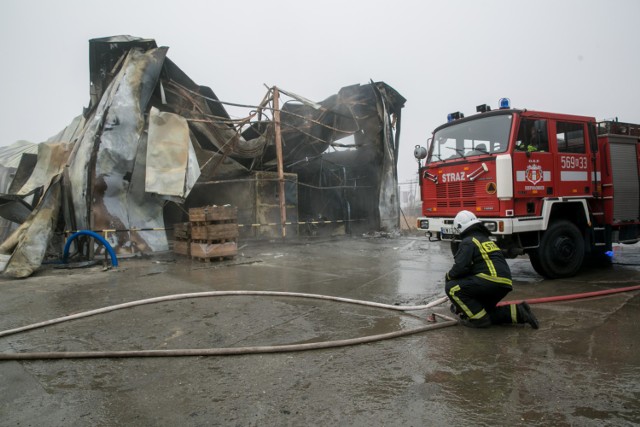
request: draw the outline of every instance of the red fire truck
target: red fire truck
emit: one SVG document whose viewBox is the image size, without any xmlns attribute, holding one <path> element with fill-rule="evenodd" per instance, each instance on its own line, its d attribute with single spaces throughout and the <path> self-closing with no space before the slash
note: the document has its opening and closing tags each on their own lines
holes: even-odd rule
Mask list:
<svg viewBox="0 0 640 427">
<path fill-rule="evenodd" d="M 610 121 L 598 122 L 591 117 L 552 113 L 511 108 L 509 100 L 502 98 L 499 109 L 493 111 L 486 105 L 476 106 L 477 114 L 467 117 L 458 112 L 449 115 L 449 122 L 435 129 L 427 147 L 416 146 L 414 154 L 418 161 L 423 216 L 418 218 L 418 228 L 424 230 L 430 239 L 451 241 L 452 250 L 456 249 L 456 234 L 453 228 L 453 217 L 461 210 L 470 210 L 492 231 L 497 243 L 509 259 L 527 253 L 534 269 L 545 278 L 571 277 L 578 272 L 586 259 L 610 262 L 613 243 L 636 243 L 640 238 L 640 125 Z"/>
</svg>

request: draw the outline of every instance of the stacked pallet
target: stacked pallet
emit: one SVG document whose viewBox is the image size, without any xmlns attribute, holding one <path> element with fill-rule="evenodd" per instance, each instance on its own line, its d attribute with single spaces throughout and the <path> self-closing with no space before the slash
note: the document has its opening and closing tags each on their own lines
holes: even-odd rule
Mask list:
<svg viewBox="0 0 640 427">
<path fill-rule="evenodd" d="M 223 206 L 208 206 L 189 209 L 189 218 L 191 226 L 191 236 L 190 251 L 192 259 L 199 259 L 205 261 L 234 258 L 237 254 L 237 241 L 238 235 L 237 208 L 227 205 Z"/>
<path fill-rule="evenodd" d="M 185 222 L 181 223 L 174 224 L 173 230 L 174 232 L 174 238 L 173 251 L 177 254 L 188 256 L 190 255 L 191 235 L 191 222 Z"/>
</svg>

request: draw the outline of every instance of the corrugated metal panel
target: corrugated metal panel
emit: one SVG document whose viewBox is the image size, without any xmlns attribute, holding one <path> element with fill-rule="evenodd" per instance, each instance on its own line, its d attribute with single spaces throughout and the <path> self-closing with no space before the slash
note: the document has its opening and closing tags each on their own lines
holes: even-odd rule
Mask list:
<svg viewBox="0 0 640 427">
<path fill-rule="evenodd" d="M 168 112 L 162 112 L 152 106 L 148 121 L 148 137 L 146 157 L 145 186 L 145 192 L 168 196 L 170 201 L 174 196 L 180 203 L 187 197 L 189 192 L 200 175 L 195 154 L 189 134 L 189 126 L 186 119 L 176 114 Z"/>
<path fill-rule="evenodd" d="M 38 151 L 38 144 L 25 141 L 18 141 L 11 145 L 4 147 L 0 147 L 0 165 L 9 168 L 17 168 L 20 162 L 23 153 L 31 153 L 36 154 Z"/>
<path fill-rule="evenodd" d="M 637 220 L 640 216 L 640 207 L 638 202 L 640 195 L 640 186 L 638 176 L 638 162 L 635 143 L 630 143 L 626 141 L 610 141 L 610 150 L 613 175 L 614 201 L 614 220 L 618 221 Z"/>
</svg>

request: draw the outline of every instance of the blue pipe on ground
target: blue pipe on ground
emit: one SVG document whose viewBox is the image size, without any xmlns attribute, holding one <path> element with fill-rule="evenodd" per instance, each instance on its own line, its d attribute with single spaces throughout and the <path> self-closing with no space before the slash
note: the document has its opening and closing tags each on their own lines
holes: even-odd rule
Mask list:
<svg viewBox="0 0 640 427">
<path fill-rule="evenodd" d="M 78 237 L 83 235 L 92 237 L 100 242 L 105 248 L 108 252 L 111 258 L 112 266 L 117 268 L 118 264 L 117 258 L 115 252 L 109 243 L 103 237 L 96 233 L 92 231 L 88 230 L 81 230 L 73 234 L 68 238 L 63 251 L 63 262 L 66 263 L 69 255 L 69 249 L 72 241 Z"/>
</svg>

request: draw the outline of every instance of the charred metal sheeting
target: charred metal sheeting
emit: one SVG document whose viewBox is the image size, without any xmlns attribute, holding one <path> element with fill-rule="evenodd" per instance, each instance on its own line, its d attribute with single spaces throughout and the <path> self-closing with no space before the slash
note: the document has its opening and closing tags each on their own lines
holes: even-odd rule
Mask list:
<svg viewBox="0 0 640 427">
<path fill-rule="evenodd" d="M 349 86 L 319 103 L 272 87 L 257 106 L 230 104 L 249 109 L 245 118 L 232 119 L 212 89 L 195 83 L 166 56 L 168 47 L 157 47 L 155 41 L 125 35 L 90 40 L 91 102 L 82 115 L 40 147 L 35 167 L 20 166 L 6 199 L 22 205 L 23 211 L 3 214 L 22 224 L 0 246 L 2 253 L 13 253 L 5 271 L 18 278 L 31 274 L 44 258 L 50 235 L 61 236 L 63 230 L 100 230 L 118 255 L 163 251 L 169 249 L 169 230 L 175 223 L 184 222 L 188 208 L 214 204 L 235 204 L 249 236 L 255 237 L 278 237 L 284 213 L 287 217 L 286 236 L 297 235 L 297 224 L 313 219 L 342 224 L 343 232 L 349 232 L 352 219 L 368 230 L 396 230 L 400 225 L 396 170 L 401 112 L 406 100 L 384 82 Z M 275 91 L 289 99 L 280 110 L 280 129 L 284 170 L 277 171 L 276 130 L 273 99 Z M 280 200 L 280 172 L 284 173 L 284 201 Z M 27 210 L 35 206 L 26 219 Z M 64 215 L 58 220 L 60 207 Z"/>
<path fill-rule="evenodd" d="M 60 205 L 60 180 L 56 177 L 49 186 L 36 210 L 34 210 L 27 220 L 0 246 L 0 254 L 12 254 L 4 272 L 6 275 L 17 278 L 29 277 L 41 264 L 46 252 L 48 243 L 51 238 L 57 222 Z"/>
<path fill-rule="evenodd" d="M 18 141 L 9 146 L 0 147 L 0 165 L 6 167 L 17 168 L 22 161 L 25 155 L 33 155 L 34 163 L 37 156 L 38 144 L 27 142 L 29 141 Z"/>
<path fill-rule="evenodd" d="M 398 228 L 399 208 L 397 189 L 397 163 L 398 141 L 393 134 L 394 125 L 398 135 L 400 112 L 406 100 L 392 88 L 383 82 L 366 85 L 356 85 L 342 88 L 338 94 L 319 103 L 320 107 L 303 104 L 286 104 L 283 108 L 283 137 L 287 145 L 285 170 L 299 174 L 300 190 L 299 217 L 303 220 L 323 218 L 368 219 L 362 224 L 370 229 L 390 231 Z M 336 141 L 351 135 L 350 144 L 341 144 Z M 341 151 L 324 152 L 330 145 Z M 396 123 L 391 123 L 391 117 L 396 118 Z"/>
<path fill-rule="evenodd" d="M 138 49 L 142 51 L 146 51 L 157 47 L 155 40 L 151 39 L 145 39 L 124 35 L 107 37 L 89 40 L 89 56 L 91 89 L 89 111 L 93 110 L 98 104 L 102 98 L 123 60 L 128 52 L 133 49 Z"/>
<path fill-rule="evenodd" d="M 23 195 L 16 194 L 17 192 L 28 179 L 32 172 L 37 160 L 37 155 L 28 153 L 24 153 L 17 168 L 0 166 L 0 218 L 1 216 L 0 225 L 3 228 L 0 231 L 0 241 L 3 241 L 8 235 L 8 230 L 15 228 L 11 226 L 11 222 L 20 224 L 26 219 L 33 209 L 31 202 L 40 198 L 40 193 L 35 190 Z"/>
<path fill-rule="evenodd" d="M 62 171 L 71 149 L 70 143 L 57 143 L 43 144 L 38 145 L 38 153 L 37 162 L 28 180 L 21 187 L 17 192 L 18 195 L 26 195 L 32 193 L 37 189 L 42 187 L 44 183 L 48 184 L 54 176 L 58 175 Z"/>
<path fill-rule="evenodd" d="M 69 174 L 71 182 L 71 192 L 77 228 L 89 230 L 147 228 L 165 227 L 162 218 L 163 201 L 144 191 L 144 166 L 146 154 L 145 115 L 148 103 L 155 89 L 167 48 L 158 48 L 143 52 L 135 48 L 127 52 L 120 69 L 108 86 L 101 100 L 87 121 L 84 133 L 77 143 L 70 163 Z M 130 233 L 126 231 L 109 235 L 110 245 L 129 252 L 139 252 L 134 248 L 138 246 L 145 251 L 160 251 L 169 249 L 166 236 L 159 232 L 143 237 L 144 232 Z M 142 169 L 138 174 L 133 168 Z"/>
<path fill-rule="evenodd" d="M 46 144 L 39 144 L 37 161 L 35 167 L 31 168 L 31 161 L 21 161 L 19 171 L 23 168 L 23 173 L 17 173 L 12 185 L 18 189 L 13 194 L 2 196 L 2 200 L 12 202 L 2 205 L 0 213 L 4 218 L 20 224 L 3 242 L 0 246 L 0 254 L 12 254 L 5 270 L 5 274 L 17 278 L 27 277 L 40 266 L 49 247 L 50 242 L 58 223 L 58 214 L 60 209 L 61 179 L 61 172 L 69 153 L 70 145 L 65 143 L 56 143 Z"/>
<path fill-rule="evenodd" d="M 8 216 L 13 216 L 13 214 L 8 214 L 2 210 L 12 207 L 6 205 L 2 200 L 10 187 L 11 183 L 15 180 L 16 168 L 0 166 L 0 191 L 3 195 L 0 199 L 0 242 L 4 241 L 16 227 L 15 222 L 4 218 Z M 27 216 L 30 211 L 30 206 L 27 208 L 22 206 L 27 212 Z"/>
<path fill-rule="evenodd" d="M 187 118 L 202 147 L 209 150 L 219 151 L 232 157 L 247 158 L 253 158 L 261 154 L 267 141 L 264 135 L 256 135 L 255 140 L 247 141 L 231 126 L 232 120 L 226 118 L 227 112 L 221 117 L 215 116 L 210 106 L 211 102 L 218 98 L 206 98 L 200 93 L 171 81 L 163 84 L 168 109 Z M 209 92 L 211 91 L 198 87 L 199 92 Z"/>
<path fill-rule="evenodd" d="M 53 143 L 66 142 L 74 143 L 82 133 L 84 126 L 86 123 L 84 116 L 81 115 L 74 118 L 70 124 L 68 125 L 56 135 L 50 138 L 45 142 L 49 143 Z"/>
<path fill-rule="evenodd" d="M 200 175 L 196 157 L 189 136 L 189 127 L 186 119 L 173 113 L 161 112 L 152 106 L 149 118 L 149 127 L 147 149 L 147 165 L 145 177 L 145 191 L 172 199 L 182 204 Z"/>
<path fill-rule="evenodd" d="M 0 196 L 0 216 L 12 222 L 21 223 L 25 221 L 33 209 L 31 205 L 24 200 L 24 196 L 8 194 Z M 33 193 L 28 193 L 27 196 L 33 195 Z"/>
<path fill-rule="evenodd" d="M 37 163 L 38 156 L 37 149 L 35 154 L 27 153 L 23 154 L 20 160 L 16 171 L 15 176 L 11 182 L 9 187 L 7 191 L 8 194 L 17 194 L 27 181 L 31 175 Z"/>
</svg>

